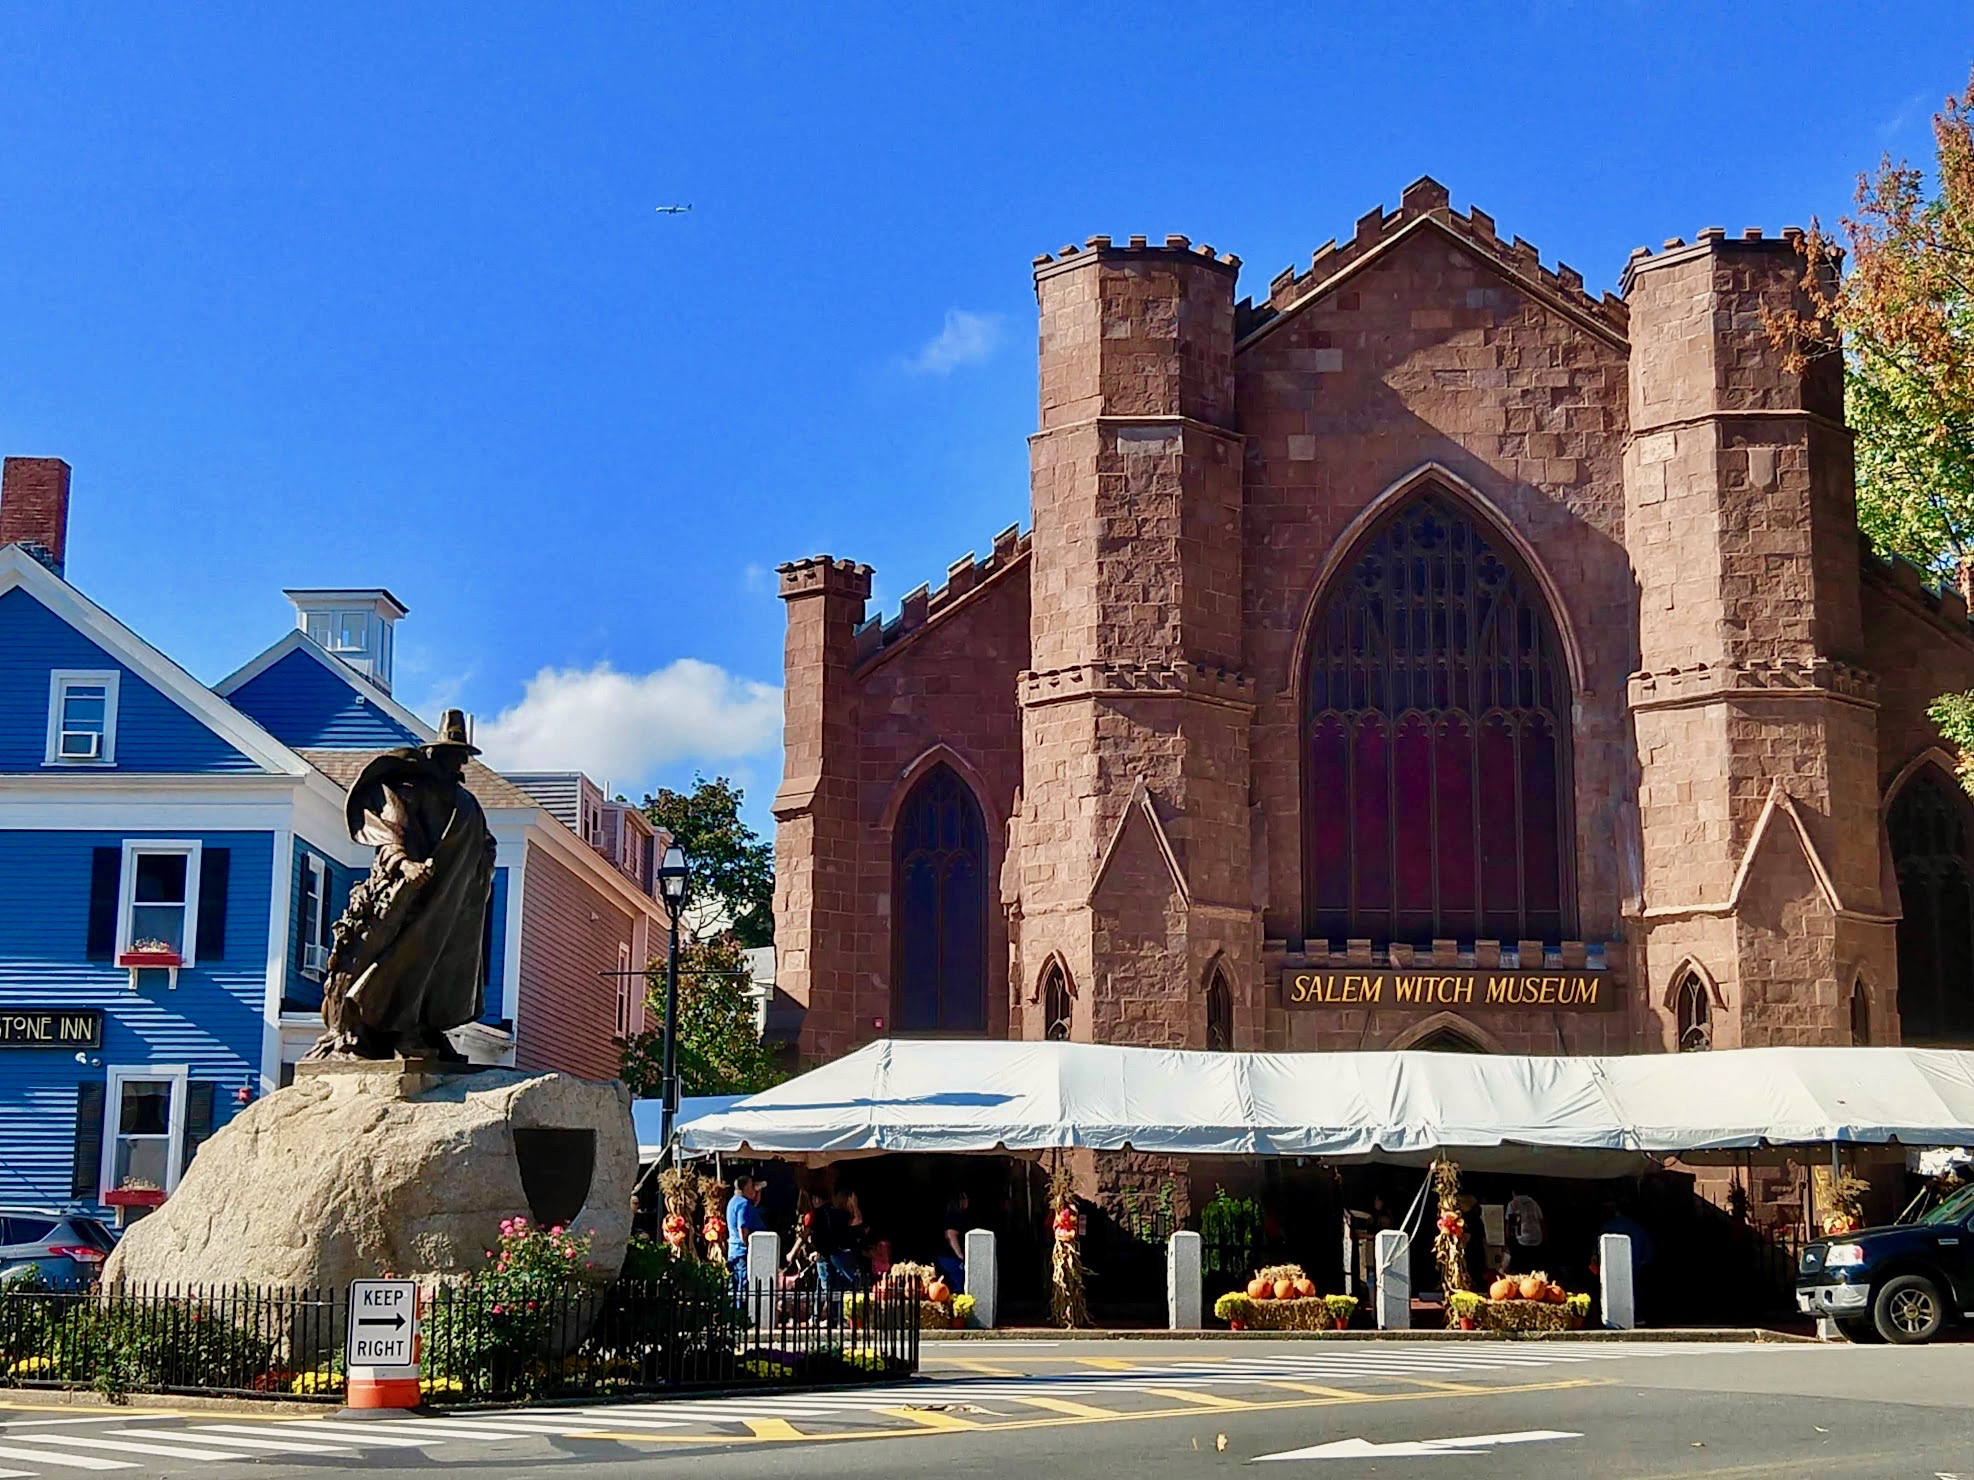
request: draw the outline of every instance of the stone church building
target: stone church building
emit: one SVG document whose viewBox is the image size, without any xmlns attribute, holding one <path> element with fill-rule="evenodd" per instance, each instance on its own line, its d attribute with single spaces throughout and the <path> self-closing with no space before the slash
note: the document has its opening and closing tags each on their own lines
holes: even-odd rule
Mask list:
<svg viewBox="0 0 1974 1480">
<path fill-rule="evenodd" d="M 1031 445 L 1031 522 L 873 615 L 869 566 L 821 556 L 780 568 L 787 619 L 785 776 L 776 800 L 778 985 L 807 1006 L 801 1053 L 811 1063 L 885 1035 L 942 1034 L 1252 1050 L 1432 1047 L 1551 1054 L 1780 1044 L 1974 1043 L 1974 927 L 1969 808 L 1925 709 L 1939 692 L 1974 686 L 1974 638 L 1965 601 L 1860 544 L 1838 364 L 1789 374 L 1763 320 L 1800 293 L 1802 233 L 1706 231 L 1632 254 L 1617 294 L 1600 296 L 1425 178 L 1253 299 L 1236 299 L 1240 261 L 1184 239 L 1099 238 L 1036 259 L 1041 407 Z"/>
</svg>

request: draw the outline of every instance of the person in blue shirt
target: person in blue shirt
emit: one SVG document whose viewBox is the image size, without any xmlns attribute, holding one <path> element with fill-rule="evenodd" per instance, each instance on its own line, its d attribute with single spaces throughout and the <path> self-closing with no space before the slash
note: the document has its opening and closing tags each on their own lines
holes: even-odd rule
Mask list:
<svg viewBox="0 0 1974 1480">
<path fill-rule="evenodd" d="M 726 1207 L 725 1216 L 728 1231 L 727 1262 L 735 1282 L 744 1288 L 747 1282 L 747 1238 L 752 1233 L 765 1231 L 767 1225 L 758 1205 L 764 1189 L 764 1182 L 743 1173 L 735 1179 L 733 1194 Z"/>
</svg>

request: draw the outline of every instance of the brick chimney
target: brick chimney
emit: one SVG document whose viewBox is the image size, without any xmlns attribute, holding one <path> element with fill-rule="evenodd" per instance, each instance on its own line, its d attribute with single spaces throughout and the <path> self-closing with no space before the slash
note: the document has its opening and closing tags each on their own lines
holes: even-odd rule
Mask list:
<svg viewBox="0 0 1974 1480">
<path fill-rule="evenodd" d="M 59 577 L 64 567 L 71 471 L 68 464 L 60 458 L 6 457 L 0 468 L 0 547 L 18 542 Z"/>
</svg>

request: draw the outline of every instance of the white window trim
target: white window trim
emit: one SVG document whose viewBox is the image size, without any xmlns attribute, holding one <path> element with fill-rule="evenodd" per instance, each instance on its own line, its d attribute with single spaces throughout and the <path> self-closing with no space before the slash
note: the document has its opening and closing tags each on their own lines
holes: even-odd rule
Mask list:
<svg viewBox="0 0 1974 1480">
<path fill-rule="evenodd" d="M 301 943 L 306 947 L 328 948 L 330 935 L 329 902 L 329 873 L 327 864 L 322 858 L 310 851 L 303 854 L 304 888 L 306 894 L 308 877 L 313 877 L 317 903 L 316 936 L 313 940 L 306 939 Z M 325 974 L 324 969 L 304 964 L 301 970 L 304 977 L 314 981 L 321 981 Z M 305 910 L 297 923 L 297 929 L 304 929 L 306 925 Z"/>
<path fill-rule="evenodd" d="M 163 855 L 182 854 L 187 858 L 186 879 L 185 920 L 180 964 L 181 968 L 195 966 L 202 844 L 199 840 L 132 838 L 124 840 L 119 895 L 119 907 L 116 954 L 119 959 L 131 950 L 131 920 L 136 878 L 136 858 L 141 855 L 156 854 Z"/>
<path fill-rule="evenodd" d="M 175 1191 L 182 1174 L 183 1139 L 188 1098 L 189 1066 L 184 1064 L 111 1066 L 108 1071 L 104 1107 L 103 1141 L 99 1173 L 99 1201 L 116 1187 L 113 1181 L 116 1147 L 120 1132 L 122 1084 L 129 1080 L 163 1080 L 172 1083 L 170 1114 L 168 1118 L 166 1176 L 164 1191 L 167 1195 Z"/>
<path fill-rule="evenodd" d="M 93 769 L 114 767 L 120 675 L 120 670 L 91 670 L 53 669 L 49 676 L 49 702 L 44 766 L 68 769 Z M 100 684 L 105 690 L 102 754 L 94 759 L 65 758 L 59 754 L 64 693 L 69 685 Z"/>
<path fill-rule="evenodd" d="M 618 950 L 618 974 L 615 979 L 616 988 L 615 1027 L 617 1037 L 628 1039 L 632 1032 L 632 1005 L 631 950 L 628 943 L 620 943 Z"/>
</svg>

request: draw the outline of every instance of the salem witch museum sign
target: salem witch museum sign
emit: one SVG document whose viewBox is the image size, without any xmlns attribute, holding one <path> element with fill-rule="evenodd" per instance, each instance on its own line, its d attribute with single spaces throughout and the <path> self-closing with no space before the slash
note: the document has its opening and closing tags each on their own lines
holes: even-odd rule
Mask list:
<svg viewBox="0 0 1974 1480">
<path fill-rule="evenodd" d="M 1282 972 L 1283 1003 L 1291 1008 L 1354 1007 L 1440 1009 L 1444 1008 L 1501 1009 L 1529 1008 L 1577 1012 L 1600 1012 L 1616 1006 L 1615 984 L 1607 971 L 1550 972 L 1507 970 L 1310 970 L 1290 968 Z"/>
</svg>

